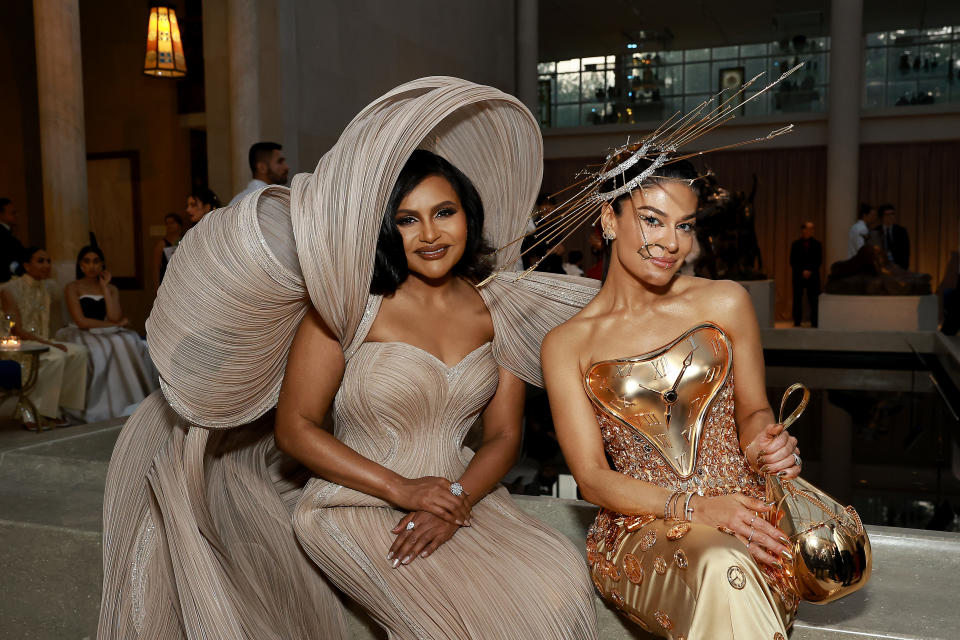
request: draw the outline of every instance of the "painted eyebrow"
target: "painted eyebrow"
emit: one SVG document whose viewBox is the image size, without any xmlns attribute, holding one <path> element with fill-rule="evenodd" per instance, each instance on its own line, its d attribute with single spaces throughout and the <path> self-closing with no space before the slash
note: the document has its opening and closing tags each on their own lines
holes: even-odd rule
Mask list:
<svg viewBox="0 0 960 640">
<path fill-rule="evenodd" d="M 661 210 L 655 207 L 647 205 L 643 205 L 638 207 L 637 206 L 637 211 L 647 210 L 654 213 L 662 216 L 666 216 L 667 214 Z M 681 223 L 696 218 L 696 211 L 687 215 L 681 219 Z"/>
<path fill-rule="evenodd" d="M 433 206 L 432 209 L 434 211 L 447 206 L 452 206 L 457 207 L 456 203 L 449 201 L 444 201 Z M 402 213 L 409 214 L 415 214 L 420 212 L 415 210 L 405 209 L 397 209 L 397 215 Z"/>
</svg>

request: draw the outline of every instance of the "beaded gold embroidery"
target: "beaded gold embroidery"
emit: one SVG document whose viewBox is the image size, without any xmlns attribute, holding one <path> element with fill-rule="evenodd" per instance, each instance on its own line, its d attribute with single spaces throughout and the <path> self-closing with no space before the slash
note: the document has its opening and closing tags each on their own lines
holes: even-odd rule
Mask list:
<svg viewBox="0 0 960 640">
<path fill-rule="evenodd" d="M 644 571 L 640 559 L 632 553 L 626 553 L 623 559 L 624 571 L 629 581 L 635 584 L 641 584 L 644 577 Z"/>
<path fill-rule="evenodd" d="M 673 526 L 666 534 L 667 539 L 672 541 L 677 540 L 685 536 L 690 531 L 691 525 L 685 522 L 680 522 Z"/>
<path fill-rule="evenodd" d="M 656 516 L 652 514 L 644 514 L 642 515 L 632 516 L 624 518 L 622 525 L 627 532 L 631 533 L 639 529 L 656 520 Z"/>
<path fill-rule="evenodd" d="M 615 582 L 619 582 L 621 578 L 621 574 L 615 565 L 608 560 L 601 560 L 601 573 L 612 581 Z"/>
<path fill-rule="evenodd" d="M 610 598 L 618 608 L 623 608 L 625 605 L 625 601 L 623 596 L 617 589 L 612 589 L 610 593 Z"/>
<path fill-rule="evenodd" d="M 675 565 L 679 568 L 683 569 L 687 568 L 688 564 L 688 559 L 685 553 L 682 549 L 677 549 L 674 553 L 673 557 Z"/>
<path fill-rule="evenodd" d="M 753 471 L 740 449 L 734 418 L 734 384 L 732 373 L 727 383 L 715 399 L 706 418 L 698 449 L 694 474 L 688 479 L 682 479 L 642 435 L 608 416 L 601 409 L 594 407 L 607 453 L 611 458 L 617 471 L 674 491 L 694 491 L 703 496 L 715 496 L 738 492 L 756 498 L 763 498 L 765 494 L 765 481 L 762 475 Z"/>
<path fill-rule="evenodd" d="M 658 608 L 654 613 L 654 617 L 660 626 L 667 630 L 671 630 L 673 627 L 673 623 L 667 614 Z"/>
<path fill-rule="evenodd" d="M 642 551 L 647 551 L 656 544 L 657 537 L 656 530 L 652 529 L 643 534 L 640 540 L 639 545 L 639 549 Z"/>
<path fill-rule="evenodd" d="M 657 573 L 661 575 L 665 574 L 668 567 L 667 563 L 663 556 L 657 555 L 654 560 L 654 568 Z"/>
<path fill-rule="evenodd" d="M 727 571 L 727 580 L 732 587 L 738 590 L 742 590 L 746 584 L 746 577 L 744 571 L 738 565 L 731 565 Z"/>
</svg>

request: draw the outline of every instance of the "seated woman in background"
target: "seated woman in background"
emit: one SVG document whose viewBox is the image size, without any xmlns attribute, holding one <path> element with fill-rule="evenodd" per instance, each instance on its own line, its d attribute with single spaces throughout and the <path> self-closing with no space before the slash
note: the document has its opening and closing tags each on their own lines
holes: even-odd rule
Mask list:
<svg viewBox="0 0 960 640">
<path fill-rule="evenodd" d="M 154 247 L 153 258 L 154 291 L 159 287 L 165 274 L 168 263 L 181 239 L 184 231 L 184 220 L 179 214 L 170 212 L 164 217 L 165 229 L 165 236 L 158 240 Z"/>
<path fill-rule="evenodd" d="M 191 227 L 195 225 L 208 213 L 213 210 L 223 206 L 216 194 L 208 188 L 204 187 L 200 187 L 195 189 L 187 199 L 186 211 Z"/>
<path fill-rule="evenodd" d="M 128 324 L 121 307 L 117 287 L 111 283 L 111 274 L 105 270 L 105 261 L 102 251 L 91 236 L 91 245 L 82 248 L 77 258 L 76 269 L 77 280 L 68 284 L 64 291 L 67 307 L 73 323 L 57 332 L 57 339 L 84 344 L 89 351 L 88 401 L 85 411 L 77 418 L 86 423 L 97 422 L 123 415 L 126 408 L 139 402 L 158 387 L 158 376 L 149 356 L 146 344 L 135 331 L 124 328 Z"/>
<path fill-rule="evenodd" d="M 30 247 L 24 251 L 23 263 L 18 270 L 18 275 L 3 286 L 0 296 L 4 311 L 13 321 L 12 333 L 23 340 L 24 346 L 32 342 L 50 346 L 49 351 L 40 355 L 38 379 L 28 398 L 36 408 L 40 416 L 24 415 L 20 417 L 26 429 L 36 429 L 41 417 L 54 426 L 64 426 L 68 422 L 61 416 L 61 409 L 80 412 L 85 409 L 88 351 L 82 344 L 56 342 L 49 339 L 52 329 L 60 326 L 60 296 L 56 286 L 50 281 L 51 261 L 46 251 L 38 247 Z M 10 353 L 10 358 L 21 362 L 23 381 L 29 377 L 30 358 Z"/>
</svg>

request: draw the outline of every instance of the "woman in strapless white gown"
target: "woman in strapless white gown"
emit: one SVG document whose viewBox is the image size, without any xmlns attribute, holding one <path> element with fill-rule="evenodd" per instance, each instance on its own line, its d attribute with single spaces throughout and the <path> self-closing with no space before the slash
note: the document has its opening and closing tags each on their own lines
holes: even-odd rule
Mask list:
<svg viewBox="0 0 960 640">
<path fill-rule="evenodd" d="M 84 423 L 93 423 L 124 415 L 125 410 L 141 401 L 159 387 L 158 374 L 150 359 L 146 342 L 134 331 L 126 327 L 129 323 L 120 305 L 119 292 L 106 268 L 103 252 L 94 242 L 79 251 L 76 266 L 76 280 L 67 284 L 64 290 L 64 298 L 72 323 L 56 332 L 57 340 L 85 345 L 89 352 L 86 408 L 81 412 L 71 413 L 71 417 Z"/>
</svg>

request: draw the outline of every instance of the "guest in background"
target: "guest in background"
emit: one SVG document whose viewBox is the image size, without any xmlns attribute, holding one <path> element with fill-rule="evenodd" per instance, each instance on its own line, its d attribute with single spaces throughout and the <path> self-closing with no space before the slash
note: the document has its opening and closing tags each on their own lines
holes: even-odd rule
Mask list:
<svg viewBox="0 0 960 640">
<path fill-rule="evenodd" d="M 581 251 L 573 250 L 566 255 L 566 259 L 563 264 L 563 269 L 566 274 L 576 276 L 583 276 L 584 272 L 581 266 L 583 255 Z"/>
<path fill-rule="evenodd" d="M 155 245 L 153 255 L 154 290 L 158 289 L 164 277 L 169 260 L 180 241 L 184 230 L 183 218 L 178 214 L 170 212 L 164 217 L 165 229 L 165 234 Z"/>
<path fill-rule="evenodd" d="M 0 283 L 9 281 L 12 276 L 19 268 L 24 250 L 22 243 L 12 232 L 12 228 L 17 218 L 17 212 L 10 199 L 0 197 Z"/>
<path fill-rule="evenodd" d="M 282 153 L 282 146 L 274 142 L 257 142 L 251 146 L 248 155 L 248 160 L 252 175 L 252 179 L 242 191 L 235 195 L 228 204 L 232 205 L 236 203 L 246 195 L 269 185 L 281 185 L 286 184 L 289 171 L 286 159 Z"/>
<path fill-rule="evenodd" d="M 58 289 L 50 280 L 51 260 L 46 251 L 38 247 L 29 247 L 23 253 L 24 260 L 16 277 L 3 286 L 0 298 L 5 313 L 11 317 L 14 323 L 12 332 L 25 343 L 41 343 L 51 348 L 40 356 L 37 382 L 29 396 L 41 417 L 54 426 L 63 426 L 69 423 L 61 415 L 61 410 L 80 412 L 84 411 L 86 398 L 88 350 L 82 344 L 58 342 L 50 339 L 51 331 L 63 325 L 60 317 L 61 301 Z M 21 362 L 23 380 L 29 378 L 30 361 L 27 357 L 11 354 L 10 358 Z M 35 430 L 39 416 L 22 416 L 24 427 Z"/>
<path fill-rule="evenodd" d="M 146 344 L 136 332 L 126 328 L 128 321 L 122 310 L 117 287 L 111 283 L 111 274 L 106 269 L 104 255 L 91 233 L 91 244 L 82 248 L 77 258 L 76 269 L 77 279 L 66 286 L 64 292 L 68 310 L 73 323 L 57 332 L 57 338 L 64 341 L 83 344 L 89 352 L 87 399 L 86 409 L 74 417 L 84 423 L 98 422 L 123 415 L 126 408 L 139 402 L 158 387 L 158 375 L 149 357 Z"/>
<path fill-rule="evenodd" d="M 818 325 L 818 297 L 820 293 L 820 272 L 823 256 L 821 243 L 813 237 L 815 227 L 813 221 L 806 221 L 801 226 L 801 237 L 793 242 L 790 251 L 790 263 L 792 271 L 793 301 L 793 314 L 794 326 L 801 327 L 803 312 L 802 298 L 805 290 L 809 301 L 811 324 L 815 329 Z"/>
<path fill-rule="evenodd" d="M 866 244 L 870 235 L 871 229 L 877 225 L 877 213 L 875 209 L 866 203 L 862 203 L 860 206 L 859 216 L 857 221 L 851 228 L 849 232 L 848 245 L 848 254 L 847 259 L 851 258 L 857 254 L 860 249 Z"/>
<path fill-rule="evenodd" d="M 221 202 L 215 193 L 207 187 L 201 187 L 194 190 L 187 199 L 186 213 L 189 219 L 191 226 L 195 225 L 209 212 L 222 206 Z"/>
<path fill-rule="evenodd" d="M 896 215 L 894 207 L 889 204 L 884 204 L 878 208 L 881 224 L 880 230 L 882 246 L 888 258 L 903 269 L 908 271 L 910 254 L 910 244 L 908 231 L 902 226 L 896 224 Z"/>
</svg>

